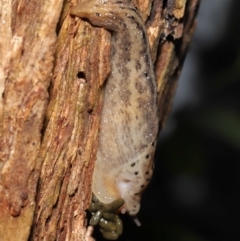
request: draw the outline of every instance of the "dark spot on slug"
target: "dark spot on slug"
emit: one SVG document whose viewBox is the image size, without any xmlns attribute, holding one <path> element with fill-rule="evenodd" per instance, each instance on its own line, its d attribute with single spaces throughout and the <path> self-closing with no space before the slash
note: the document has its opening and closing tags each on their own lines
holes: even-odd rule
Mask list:
<svg viewBox="0 0 240 241">
<path fill-rule="evenodd" d="M 143 32 L 143 39 L 144 43 L 147 43 L 148 42 L 148 38 L 144 31 Z"/>
<path fill-rule="evenodd" d="M 146 157 L 147 160 L 149 158 L 149 154 L 147 154 Z"/>
<path fill-rule="evenodd" d="M 136 88 L 139 94 L 143 94 L 145 90 L 144 86 L 140 83 L 142 82 L 137 81 L 135 84 L 135 88 Z"/>
<path fill-rule="evenodd" d="M 123 182 L 127 183 L 131 181 L 127 179 L 123 179 Z"/>
<path fill-rule="evenodd" d="M 116 51 L 114 44 L 111 48 L 111 55 L 115 55 Z"/>
<path fill-rule="evenodd" d="M 144 188 L 145 185 L 141 185 L 141 188 Z"/>
<path fill-rule="evenodd" d="M 122 89 L 122 90 L 119 91 L 119 96 L 121 99 L 126 105 L 126 106 L 130 106 L 130 103 L 131 91 Z"/>
<path fill-rule="evenodd" d="M 125 28 L 127 28 L 127 25 L 121 20 L 119 20 L 119 24 L 123 26 Z"/>
<path fill-rule="evenodd" d="M 145 59 L 145 63 L 149 66 L 151 61 L 150 61 L 149 57 L 146 53 L 145 51 L 147 50 L 145 49 L 142 50 L 143 58 Z"/>
<path fill-rule="evenodd" d="M 138 175 L 138 172 L 133 173 L 136 175 Z"/>
<path fill-rule="evenodd" d="M 146 181 L 149 182 L 150 180 L 150 178 L 147 178 Z"/>
<path fill-rule="evenodd" d="M 136 70 L 140 70 L 141 68 L 141 64 L 139 60 L 137 60 L 135 66 Z"/>
<path fill-rule="evenodd" d="M 83 71 L 79 71 L 77 74 L 77 78 L 87 79 L 86 78 L 85 73 Z"/>
<path fill-rule="evenodd" d="M 94 14 L 98 17 L 102 16 L 99 14 L 101 13 L 99 13 Z"/>
<path fill-rule="evenodd" d="M 131 164 L 131 167 L 134 167 L 136 163 L 135 162 Z"/>
<path fill-rule="evenodd" d="M 148 175 L 149 173 L 149 171 L 148 171 L 144 174 Z"/>
<path fill-rule="evenodd" d="M 155 144 L 153 141 L 151 145 L 154 146 Z"/>
<path fill-rule="evenodd" d="M 145 73 L 144 71 L 143 76 L 147 78 L 148 77 L 148 73 L 146 71 Z"/>
<path fill-rule="evenodd" d="M 128 18 L 133 20 L 136 21 L 134 17 L 132 15 L 128 15 Z"/>
</svg>

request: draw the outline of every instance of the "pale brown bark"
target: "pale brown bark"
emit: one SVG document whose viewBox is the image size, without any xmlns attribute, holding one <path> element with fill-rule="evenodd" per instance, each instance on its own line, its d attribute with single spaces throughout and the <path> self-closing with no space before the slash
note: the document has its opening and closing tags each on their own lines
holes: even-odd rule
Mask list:
<svg viewBox="0 0 240 241">
<path fill-rule="evenodd" d="M 85 230 L 85 211 L 88 207 L 91 196 L 91 179 L 97 148 L 97 138 L 101 111 L 102 99 L 101 95 L 104 82 L 110 70 L 110 58 L 111 36 L 109 32 L 103 29 L 92 27 L 88 22 L 69 16 L 70 3 L 65 3 L 62 10 L 62 1 L 58 0 L 41 1 L 37 0 L 27 1 L 22 0 L 16 1 L 0 0 L 0 91 L 1 95 L 0 110 L 0 240 L 16 240 L 20 241 L 31 240 L 84 240 Z M 193 34 L 196 11 L 199 0 L 168 0 L 164 6 L 161 0 L 134 0 L 139 9 L 146 24 L 152 50 L 152 57 L 155 62 L 159 94 L 160 118 L 160 128 L 162 128 L 171 106 L 172 99 L 183 62 Z"/>
</svg>

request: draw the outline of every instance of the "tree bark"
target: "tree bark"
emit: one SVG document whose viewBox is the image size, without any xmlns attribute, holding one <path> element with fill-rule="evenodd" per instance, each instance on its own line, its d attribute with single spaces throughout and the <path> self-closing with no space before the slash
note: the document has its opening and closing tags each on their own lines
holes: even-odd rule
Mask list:
<svg viewBox="0 0 240 241">
<path fill-rule="evenodd" d="M 0 108 L 0 236 L 3 241 L 14 240 L 22 241 L 29 240 L 84 240 L 86 229 L 85 213 L 91 198 L 91 180 L 98 143 L 98 132 L 101 114 L 103 85 L 111 69 L 110 53 L 111 45 L 111 34 L 104 29 L 91 26 L 88 22 L 69 15 L 69 9 L 76 1 L 64 3 L 60 0 L 38 1 L 16 0 L 18 1 L 0 0 L 0 91 L 1 95 Z M 159 95 L 159 103 L 160 129 L 163 127 L 171 106 L 172 100 L 183 63 L 195 26 L 195 18 L 199 0 L 134 0 L 135 4 L 138 8 L 146 25 L 151 47 L 152 58 L 154 62 Z"/>
</svg>

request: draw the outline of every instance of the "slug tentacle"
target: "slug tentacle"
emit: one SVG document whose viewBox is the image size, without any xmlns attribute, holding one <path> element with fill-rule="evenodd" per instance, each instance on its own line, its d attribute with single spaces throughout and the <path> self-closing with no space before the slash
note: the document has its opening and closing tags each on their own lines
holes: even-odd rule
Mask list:
<svg viewBox="0 0 240 241">
<path fill-rule="evenodd" d="M 92 188 L 94 195 L 103 203 L 109 203 L 119 198 L 123 198 L 125 202 L 122 208 L 127 211 L 130 215 L 135 216 L 138 212 L 140 208 L 140 204 L 141 194 L 151 179 L 153 166 L 153 158 L 156 146 L 156 141 L 158 129 L 157 89 L 149 47 L 148 39 L 143 21 L 133 4 L 128 0 L 117 1 L 92 0 L 82 3 L 72 9 L 71 13 L 82 18 L 87 18 L 93 25 L 101 27 L 111 31 L 112 35 L 111 56 L 112 71 L 107 81 L 104 93 L 104 97 L 99 136 L 99 145 L 96 162 L 94 170 Z"/>
</svg>

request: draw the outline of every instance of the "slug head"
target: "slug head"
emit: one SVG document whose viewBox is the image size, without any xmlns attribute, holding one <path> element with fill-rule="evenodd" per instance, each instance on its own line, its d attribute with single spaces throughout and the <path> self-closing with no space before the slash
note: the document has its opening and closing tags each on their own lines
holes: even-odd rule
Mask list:
<svg viewBox="0 0 240 241">
<path fill-rule="evenodd" d="M 109 3 L 107 1 L 103 0 L 88 0 L 90 1 L 85 1 L 80 3 L 72 8 L 70 12 L 71 15 L 74 15 L 81 18 L 85 18 L 89 20 L 93 25 L 105 28 L 106 29 L 114 31 L 118 30 L 119 25 L 119 21 L 123 21 L 121 19 L 121 10 L 118 5 L 122 5 L 126 3 L 130 4 L 128 0 L 116 1 L 116 3 L 113 2 Z"/>
</svg>

